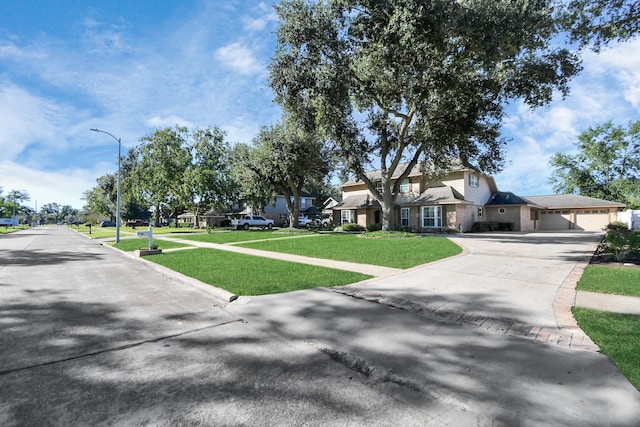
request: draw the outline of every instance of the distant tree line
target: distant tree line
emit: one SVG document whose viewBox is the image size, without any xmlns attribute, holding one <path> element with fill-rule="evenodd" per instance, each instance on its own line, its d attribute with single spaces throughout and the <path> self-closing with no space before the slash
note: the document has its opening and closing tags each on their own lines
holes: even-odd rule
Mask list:
<svg viewBox="0 0 640 427">
<path fill-rule="evenodd" d="M 210 209 L 224 214 L 232 211 L 235 202 L 242 199 L 258 210 L 275 201 L 278 192 L 287 196 L 292 217 L 297 221 L 300 194 L 303 190 L 312 192 L 317 198 L 334 193 L 328 181 L 331 173 L 330 154 L 325 143 L 309 134 L 302 134 L 291 126 L 277 124 L 262 129 L 252 145 L 242 144 L 231 145 L 226 139 L 225 133 L 216 127 L 192 130 L 182 126 L 158 129 L 140 139 L 140 144 L 130 149 L 121 162 L 121 215 L 123 219 L 143 218 L 151 207 L 157 224 L 164 218 L 175 218 L 185 212 L 193 212 L 198 227 L 200 217 Z M 98 177 L 96 186 L 85 192 L 86 210 L 115 219 L 117 198 L 117 172 Z"/>
<path fill-rule="evenodd" d="M 11 190 L 7 194 L 3 194 L 3 188 L 0 186 L 0 217 L 9 218 L 16 216 L 24 223 L 30 224 L 34 222 L 52 223 L 82 221 L 84 220 L 84 216 L 79 210 L 74 208 L 69 205 L 60 205 L 57 203 L 48 203 L 41 206 L 39 212 L 26 204 L 31 198 L 28 192 L 24 190 Z"/>
</svg>

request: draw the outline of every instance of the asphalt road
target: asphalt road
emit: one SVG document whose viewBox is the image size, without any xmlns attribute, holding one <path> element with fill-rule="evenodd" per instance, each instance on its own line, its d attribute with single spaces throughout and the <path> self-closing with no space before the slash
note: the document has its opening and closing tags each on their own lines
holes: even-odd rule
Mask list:
<svg viewBox="0 0 640 427">
<path fill-rule="evenodd" d="M 640 396 L 606 357 L 594 352 L 572 350 L 450 322 L 435 321 L 413 312 L 323 289 L 245 299 L 227 305 L 210 293 L 154 269 L 59 225 L 0 236 L 0 426 L 46 425 L 392 425 L 396 426 L 635 425 L 640 417 Z"/>
</svg>

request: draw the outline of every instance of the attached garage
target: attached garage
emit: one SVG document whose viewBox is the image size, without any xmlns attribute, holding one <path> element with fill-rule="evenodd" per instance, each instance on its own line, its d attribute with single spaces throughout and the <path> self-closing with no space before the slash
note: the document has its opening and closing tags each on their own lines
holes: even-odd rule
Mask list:
<svg viewBox="0 0 640 427">
<path fill-rule="evenodd" d="M 602 231 L 605 226 L 610 223 L 610 215 L 608 209 L 585 209 L 576 211 L 576 229 L 588 231 Z"/>
<path fill-rule="evenodd" d="M 544 230 L 568 230 L 572 228 L 572 216 L 570 210 L 542 210 L 539 217 L 540 221 L 539 229 Z"/>
<path fill-rule="evenodd" d="M 572 194 L 565 195 L 537 196 L 531 196 L 524 198 L 533 205 L 540 207 L 539 223 L 538 230 L 569 230 L 602 231 L 611 221 L 617 211 L 625 207 L 625 204 Z"/>
</svg>

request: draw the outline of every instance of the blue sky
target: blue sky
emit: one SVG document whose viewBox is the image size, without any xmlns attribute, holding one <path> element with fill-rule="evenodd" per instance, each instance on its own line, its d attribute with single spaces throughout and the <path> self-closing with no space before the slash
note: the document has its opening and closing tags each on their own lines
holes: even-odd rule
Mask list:
<svg viewBox="0 0 640 427">
<path fill-rule="evenodd" d="M 21 189 L 30 192 L 32 207 L 54 202 L 82 208 L 82 193 L 94 186 L 97 177 L 117 170 L 117 142 L 107 135 L 88 131 L 92 128 L 102 129 L 122 138 L 123 152 L 157 128 L 178 125 L 193 127 L 217 126 L 227 132 L 228 141 L 250 143 L 260 126 L 278 121 L 281 111 L 272 101 L 272 93 L 267 84 L 267 67 L 275 47 L 276 18 L 270 1 L 133 0 L 129 1 L 97 0 L 18 0 L 0 2 L 0 185 L 4 192 Z M 620 124 L 640 118 L 640 40 L 621 44 L 598 55 L 586 53 L 583 73 L 573 81 L 571 95 L 533 112 L 514 103 L 504 124 L 504 136 L 512 140 L 507 147 L 507 166 L 495 177 L 499 189 L 523 195 L 550 194 L 548 160 L 556 152 L 571 152 L 578 133 L 611 119 Z"/>
</svg>

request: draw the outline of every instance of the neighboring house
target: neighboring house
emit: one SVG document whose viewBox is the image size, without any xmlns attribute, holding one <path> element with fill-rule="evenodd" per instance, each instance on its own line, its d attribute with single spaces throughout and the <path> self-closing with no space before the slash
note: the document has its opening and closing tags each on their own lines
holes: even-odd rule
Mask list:
<svg viewBox="0 0 640 427">
<path fill-rule="evenodd" d="M 278 194 L 274 204 L 267 205 L 262 212 L 254 212 L 252 208 L 242 201 L 238 203 L 237 208 L 234 212 L 234 215 L 260 214 L 266 218 L 274 220 L 276 225 L 281 226 L 284 221 L 288 221 L 289 214 L 285 197 L 283 194 Z M 302 191 L 300 197 L 300 211 L 303 215 L 315 210 L 314 204 L 315 200 L 309 193 Z"/>
<path fill-rule="evenodd" d="M 333 208 L 341 202 L 342 202 L 342 198 L 340 197 L 329 197 L 323 202 L 322 207 L 321 213 L 324 215 L 333 215 Z"/>
<path fill-rule="evenodd" d="M 225 214 L 217 210 L 209 210 L 199 216 L 198 220 L 198 224 L 200 228 L 212 227 L 221 224 L 219 223 L 225 219 Z M 195 225 L 196 220 L 195 215 L 191 212 L 187 212 L 178 216 L 178 223 L 181 224 L 187 223 Z"/>
<path fill-rule="evenodd" d="M 616 212 L 625 205 L 618 203 L 573 195 L 564 195 L 521 197 L 509 192 L 500 192 L 493 178 L 469 167 L 456 167 L 436 180 L 429 180 L 421 171 L 419 165 L 414 167 L 401 185 L 393 214 L 393 226 L 424 232 L 453 228 L 463 231 L 470 231 L 474 223 L 491 221 L 511 223 L 514 231 L 579 229 L 600 231 L 607 224 L 615 219 Z M 334 217 L 340 224 L 357 223 L 363 226 L 381 223 L 381 206 L 361 180 L 352 180 L 342 184 L 343 200 L 333 207 Z M 381 189 L 381 174 L 379 170 L 368 172 L 369 178 Z M 399 177 L 404 170 L 401 164 L 393 177 Z"/>
</svg>

